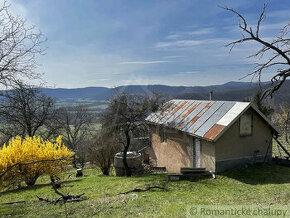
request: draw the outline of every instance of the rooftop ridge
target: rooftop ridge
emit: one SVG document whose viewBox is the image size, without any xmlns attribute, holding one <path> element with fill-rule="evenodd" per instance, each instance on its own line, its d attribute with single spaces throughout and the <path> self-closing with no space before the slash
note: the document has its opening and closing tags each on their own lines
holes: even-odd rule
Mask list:
<svg viewBox="0 0 290 218">
<path fill-rule="evenodd" d="M 234 101 L 220 100 L 205 100 L 191 99 L 171 99 L 170 101 L 174 100 L 175 101 L 193 101 L 208 102 L 233 102 L 246 103 L 250 104 L 252 102 L 244 101 Z"/>
</svg>

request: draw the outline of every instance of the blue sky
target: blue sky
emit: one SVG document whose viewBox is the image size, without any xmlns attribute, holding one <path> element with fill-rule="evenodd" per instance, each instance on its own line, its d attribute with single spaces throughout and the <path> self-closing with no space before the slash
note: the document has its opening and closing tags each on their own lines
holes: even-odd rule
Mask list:
<svg viewBox="0 0 290 218">
<path fill-rule="evenodd" d="M 111 87 L 130 84 L 158 84 L 191 86 L 202 85 L 221 84 L 231 81 L 236 81 L 253 70 L 255 60 L 246 58 L 250 54 L 260 47 L 252 43 L 236 47 L 229 55 L 229 49 L 224 47 L 224 45 L 240 37 L 237 26 L 238 20 L 234 15 L 216 6 L 225 5 L 234 8 L 246 16 L 250 24 L 254 25 L 262 8 L 264 1 L 258 0 L 220 0 L 174 0 L 145 1 L 137 0 L 132 1 L 119 0 L 10 0 L 12 12 L 26 18 L 28 23 L 36 25 L 48 39 L 46 55 L 39 58 L 40 66 L 37 70 L 45 73 L 44 77 L 49 86 L 71 88 L 93 86 L 104 86 Z M 290 9 L 289 0 L 273 0 L 268 2 L 266 17 L 261 29 L 261 37 L 268 38 L 279 34 L 279 29 L 289 21 Z M 272 75 L 270 71 L 263 76 L 263 80 L 268 80 Z M 247 78 L 241 81 L 248 81 L 252 78 Z"/>
</svg>

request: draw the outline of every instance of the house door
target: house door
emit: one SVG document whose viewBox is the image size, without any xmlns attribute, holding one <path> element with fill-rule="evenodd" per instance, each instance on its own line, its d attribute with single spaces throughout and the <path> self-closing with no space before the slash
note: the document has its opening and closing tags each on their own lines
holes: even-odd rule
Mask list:
<svg viewBox="0 0 290 218">
<path fill-rule="evenodd" d="M 196 138 L 193 138 L 193 167 L 196 168 L 200 168 L 201 166 L 201 143 L 200 139 Z"/>
</svg>

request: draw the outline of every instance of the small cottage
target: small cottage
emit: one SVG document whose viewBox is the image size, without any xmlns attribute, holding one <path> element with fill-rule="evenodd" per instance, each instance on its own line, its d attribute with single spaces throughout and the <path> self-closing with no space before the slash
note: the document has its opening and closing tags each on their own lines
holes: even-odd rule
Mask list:
<svg viewBox="0 0 290 218">
<path fill-rule="evenodd" d="M 179 173 L 181 168 L 185 167 L 194 168 L 203 168 L 215 172 L 221 172 L 241 165 L 250 164 L 257 162 L 270 161 L 272 157 L 272 138 L 274 134 L 278 134 L 277 130 L 271 123 L 255 106 L 248 102 L 218 101 L 186 100 L 171 100 L 163 105 L 163 107 L 158 111 L 149 115 L 146 119 L 149 125 L 152 148 L 152 158 L 155 159 L 158 167 L 166 167 L 167 172 L 174 172 Z"/>
</svg>

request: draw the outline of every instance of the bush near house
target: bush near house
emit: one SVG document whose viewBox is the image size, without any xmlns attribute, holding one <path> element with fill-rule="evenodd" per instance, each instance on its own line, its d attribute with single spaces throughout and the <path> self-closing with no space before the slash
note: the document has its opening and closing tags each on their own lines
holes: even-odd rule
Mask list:
<svg viewBox="0 0 290 218">
<path fill-rule="evenodd" d="M 10 140 L 8 144 L 3 146 L 0 150 L 0 173 L 2 173 L 10 167 L 18 163 L 24 163 L 14 167 L 3 176 L 0 181 L 0 188 L 3 187 L 19 185 L 20 183 L 25 182 L 29 186 L 34 185 L 36 181 L 40 176 L 45 174 L 51 176 L 58 176 L 66 170 L 67 164 L 71 162 L 71 158 L 74 154 L 62 143 L 62 138 L 59 136 L 55 142 L 44 140 L 40 137 L 27 137 L 23 139 L 19 136 L 18 136 Z M 42 160 L 52 160 L 59 159 L 64 157 L 64 160 L 56 161 L 47 161 L 35 163 L 34 164 L 22 165 L 25 163 L 37 161 Z"/>
</svg>

